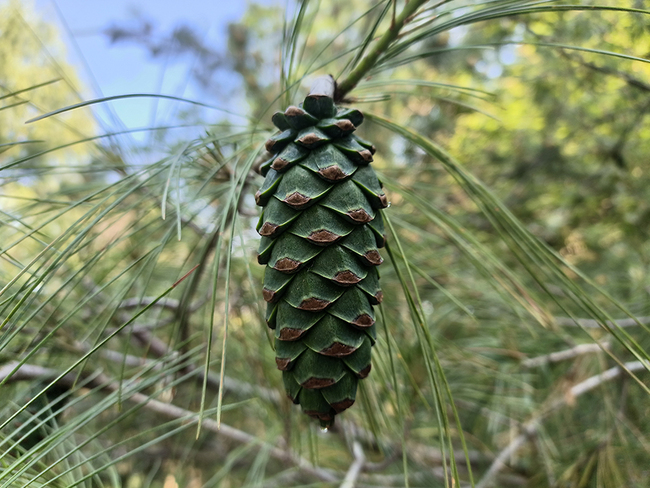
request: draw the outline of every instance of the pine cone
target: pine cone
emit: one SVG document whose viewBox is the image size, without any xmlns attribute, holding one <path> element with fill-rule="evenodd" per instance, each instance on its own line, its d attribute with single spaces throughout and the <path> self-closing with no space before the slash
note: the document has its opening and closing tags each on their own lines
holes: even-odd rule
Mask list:
<svg viewBox="0 0 650 488">
<path fill-rule="evenodd" d="M 309 415 L 319 420 L 324 428 L 332 425 L 335 416 L 354 404 L 358 380 L 367 377 L 371 368 L 371 348 L 376 338 L 373 306 L 382 301 L 377 267 L 383 261 L 378 251 L 385 243 L 384 227 L 380 209 L 387 207 L 387 199 L 373 169 L 369 166 L 375 150 L 373 145 L 352 134 L 364 119 L 361 111 L 337 107 L 329 96 L 310 94 L 300 107 L 291 106 L 283 113 L 273 114 L 273 123 L 281 132 L 267 141 L 266 148 L 273 156 L 259 169 L 266 178 L 261 189 L 255 194 L 257 204 L 264 207 L 257 229 L 261 236 L 258 261 L 266 266 L 263 295 L 268 304 L 266 321 L 275 332 L 276 364 L 282 373 L 287 395 Z"/>
</svg>

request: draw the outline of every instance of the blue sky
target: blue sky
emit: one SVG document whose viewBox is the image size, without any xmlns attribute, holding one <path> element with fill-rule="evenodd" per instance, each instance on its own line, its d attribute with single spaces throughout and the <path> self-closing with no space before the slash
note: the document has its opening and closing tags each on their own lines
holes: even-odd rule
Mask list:
<svg viewBox="0 0 650 488">
<path fill-rule="evenodd" d="M 192 60 L 186 58 L 166 65 L 159 59 L 153 60 L 145 49 L 129 43 L 112 44 L 104 32 L 107 27 L 133 22 L 138 13 L 155 24 L 157 33 L 169 33 L 175 25 L 186 24 L 194 27 L 199 34 L 205 36 L 205 41 L 218 48 L 224 48 L 227 38 L 227 24 L 241 19 L 249 2 L 234 0 L 136 0 L 35 0 L 35 8 L 44 19 L 57 23 L 68 47 L 69 59 L 78 67 L 80 75 L 89 89 L 84 95 L 88 98 L 133 93 L 161 93 L 195 99 L 202 93 L 186 81 Z M 117 112 L 127 127 L 140 127 L 152 125 L 152 99 L 135 100 L 112 102 L 112 106 Z M 166 102 L 160 102 L 156 123 L 164 123 L 169 112 L 173 107 Z M 280 0 L 256 0 L 262 4 L 280 3 Z M 101 94 L 92 89 L 92 78 L 96 81 Z M 61 19 L 63 19 L 72 38 L 68 35 Z"/>
</svg>

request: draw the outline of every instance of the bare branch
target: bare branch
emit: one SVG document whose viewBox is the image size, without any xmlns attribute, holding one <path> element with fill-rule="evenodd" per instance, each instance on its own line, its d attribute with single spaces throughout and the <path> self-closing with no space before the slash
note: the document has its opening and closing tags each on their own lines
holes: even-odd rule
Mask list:
<svg viewBox="0 0 650 488">
<path fill-rule="evenodd" d="M 278 460 L 296 465 L 299 469 L 305 473 L 327 482 L 336 482 L 341 478 L 333 471 L 317 467 L 293 451 L 264 442 L 257 437 L 223 423 L 218 426 L 217 422 L 211 419 L 205 418 L 202 421 L 202 428 L 241 443 L 255 445 L 259 448 L 266 448 L 271 456 Z M 156 400 L 144 394 L 136 392 L 130 394 L 122 387 L 123 394 L 122 399 L 138 404 L 149 410 L 170 418 L 176 419 L 192 417 L 188 424 L 198 423 L 198 413 Z M 34 365 L 24 364 L 18 367 L 19 362 L 11 361 L 0 368 L 0 381 L 12 382 L 36 379 L 53 379 L 60 375 L 59 371 Z M 99 387 L 105 392 L 113 393 L 120 389 L 118 382 L 110 380 L 106 375 L 100 374 L 89 381 L 86 387 Z M 57 383 L 71 388 L 78 379 L 78 374 L 70 373 L 61 378 Z"/>
<path fill-rule="evenodd" d="M 556 323 L 561 326 L 568 326 L 588 328 L 602 328 L 602 325 L 598 321 L 591 319 L 586 319 L 582 318 L 578 319 L 573 319 L 569 317 L 555 317 Z M 650 316 L 642 316 L 633 318 L 620 319 L 613 321 L 607 321 L 606 324 L 611 327 L 630 327 L 650 324 Z"/>
<path fill-rule="evenodd" d="M 404 474 L 398 474 L 384 475 L 363 473 L 360 477 L 360 482 L 357 488 L 372 488 L 394 486 L 404 486 Z M 409 471 L 408 476 L 409 481 L 420 486 L 430 486 L 431 481 L 431 477 L 441 480 L 449 482 L 449 476 L 445 474 L 445 469 L 440 466 L 426 471 L 417 471 L 415 472 Z M 517 487 L 522 487 L 528 485 L 528 480 L 524 476 L 517 474 L 510 474 L 500 473 L 498 480 L 500 488 L 505 488 L 506 486 Z"/>
<path fill-rule="evenodd" d="M 528 368 L 539 367 L 551 363 L 559 362 L 571 359 L 581 355 L 602 352 L 610 348 L 610 343 L 604 343 L 602 344 L 581 344 L 569 349 L 552 353 L 545 355 L 527 359 L 521 362 L 521 366 Z"/>
<path fill-rule="evenodd" d="M 605 66 L 601 66 L 591 62 L 586 61 L 580 54 L 567 52 L 563 49 L 556 50 L 559 54 L 559 55 L 571 62 L 575 62 L 588 69 L 618 78 L 624 81 L 629 85 L 644 91 L 650 91 L 650 85 L 644 81 L 633 76 L 629 73 Z M 550 37 L 541 35 L 537 33 L 528 25 L 526 25 L 526 31 L 539 40 L 546 42 L 553 42 Z"/>
<path fill-rule="evenodd" d="M 531 436 L 535 435 L 544 418 L 557 409 L 567 405 L 569 401 L 592 390 L 604 383 L 612 380 L 618 377 L 626 370 L 632 372 L 646 369 L 650 369 L 650 362 L 646 361 L 632 361 L 624 364 L 625 370 L 618 366 L 609 369 L 600 374 L 591 377 L 573 386 L 562 399 L 557 400 L 550 405 L 544 412 L 524 424 L 521 429 L 523 432 L 510 442 L 499 454 L 481 480 L 474 488 L 487 488 L 492 485 L 494 479 L 497 475 L 506 465 L 506 460 L 516 453 L 526 442 Z"/>
<path fill-rule="evenodd" d="M 595 71 L 615 77 L 625 81 L 628 85 L 644 91 L 650 92 L 650 84 L 649 84 L 642 80 L 637 78 L 626 72 L 605 66 L 600 66 L 594 63 L 585 61 L 583 57 L 577 54 L 572 54 L 568 53 L 563 50 L 559 50 L 560 54 L 567 59 L 578 63 L 583 66 Z"/>
<path fill-rule="evenodd" d="M 240 396 L 256 396 L 266 401 L 278 405 L 281 400 L 281 396 L 276 390 L 260 387 L 224 375 L 223 387 L 226 391 L 235 392 Z M 139 329 L 133 331 L 131 337 L 136 340 L 141 345 L 148 348 L 149 352 L 158 358 L 173 357 L 179 354 L 175 351 L 171 350 L 165 342 L 146 330 Z M 189 365 L 184 368 L 187 373 L 196 372 L 195 378 L 198 383 L 202 385 L 204 380 L 204 372 L 202 368 L 198 368 L 193 365 Z M 206 383 L 208 387 L 218 391 L 220 382 L 218 375 L 208 374 Z"/>
<path fill-rule="evenodd" d="M 365 455 L 362 448 L 360 443 L 358 441 L 354 441 L 352 449 L 354 456 L 354 460 L 347 472 L 345 477 L 343 481 L 340 486 L 340 488 L 354 488 L 357 480 L 363 468 L 365 461 Z"/>
<path fill-rule="evenodd" d="M 170 298 L 166 298 L 159 299 L 156 297 L 144 297 L 140 298 L 132 298 L 123 300 L 118 306 L 118 308 L 126 309 L 135 308 L 142 306 L 147 306 L 155 302 L 154 306 L 160 308 L 165 308 L 174 311 L 178 308 L 180 304 L 179 300 L 174 299 Z"/>
</svg>

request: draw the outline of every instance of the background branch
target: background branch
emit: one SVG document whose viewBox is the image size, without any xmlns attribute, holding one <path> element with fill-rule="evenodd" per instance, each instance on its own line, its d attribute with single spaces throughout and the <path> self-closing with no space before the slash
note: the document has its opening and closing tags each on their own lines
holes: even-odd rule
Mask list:
<svg viewBox="0 0 650 488">
<path fill-rule="evenodd" d="M 306 474 L 310 475 L 327 482 L 334 482 L 340 479 L 334 472 L 314 465 L 293 451 L 264 442 L 257 437 L 229 426 L 221 422 L 220 427 L 213 419 L 206 418 L 202 419 L 202 428 L 241 443 L 254 445 L 260 448 L 265 448 L 274 459 L 293 464 Z M 98 388 L 107 393 L 113 393 L 121 389 L 123 393 L 122 399 L 138 404 L 142 404 L 143 408 L 170 418 L 177 419 L 189 417 L 194 417 L 188 423 L 193 425 L 198 422 L 198 413 L 156 400 L 142 393 L 124 393 L 124 387 L 104 374 L 94 375 L 84 386 L 88 388 Z M 28 364 L 22 364 L 12 375 L 11 372 L 20 364 L 16 362 L 10 362 L 0 367 L 0 381 L 7 379 L 7 383 L 30 380 L 50 380 L 59 376 L 60 372 L 49 368 Z M 56 384 L 71 389 L 78 382 L 79 376 L 74 373 L 69 373 L 61 378 Z"/>
<path fill-rule="evenodd" d="M 600 344 L 581 344 L 566 350 L 555 352 L 549 354 L 527 359 L 521 362 L 521 366 L 528 368 L 539 367 L 549 363 L 559 362 L 574 358 L 581 355 L 593 353 L 603 352 L 603 349 L 609 349 L 610 345 L 608 342 Z"/>
<path fill-rule="evenodd" d="M 581 318 L 575 319 L 568 317 L 555 317 L 556 323 L 561 326 L 578 327 L 600 329 L 602 329 L 602 326 L 597 320 Z M 611 327 L 632 327 L 650 324 L 650 316 L 641 316 L 639 317 L 622 319 L 618 319 L 614 321 L 607 321 L 606 324 Z"/>
<path fill-rule="evenodd" d="M 354 488 L 357 480 L 363 468 L 365 461 L 365 456 L 361 444 L 357 441 L 353 441 L 352 450 L 354 457 L 354 461 L 350 466 L 343 481 L 340 486 L 340 488 Z"/>
<path fill-rule="evenodd" d="M 506 467 L 506 460 L 516 453 L 526 442 L 531 436 L 535 435 L 544 418 L 559 408 L 568 405 L 570 401 L 596 388 L 604 383 L 617 378 L 625 371 L 622 367 L 617 366 L 607 370 L 600 374 L 591 377 L 573 386 L 562 399 L 551 402 L 550 406 L 546 408 L 544 412 L 524 424 L 521 428 L 521 433 L 516 437 L 501 451 L 475 488 L 488 488 L 493 482 L 496 476 L 502 469 Z M 629 362 L 624 365 L 627 370 L 631 372 L 650 369 L 650 362 L 633 361 Z"/>
</svg>

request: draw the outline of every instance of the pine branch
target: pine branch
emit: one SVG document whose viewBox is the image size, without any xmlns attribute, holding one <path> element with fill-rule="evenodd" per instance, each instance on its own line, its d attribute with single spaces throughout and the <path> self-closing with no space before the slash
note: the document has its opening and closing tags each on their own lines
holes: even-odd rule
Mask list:
<svg viewBox="0 0 650 488">
<path fill-rule="evenodd" d="M 404 7 L 401 13 L 392 21 L 390 26 L 386 32 L 382 35 L 375 45 L 346 78 L 337 85 L 335 101 L 343 101 L 348 93 L 356 86 L 367 73 L 375 67 L 377 61 L 382 54 L 387 51 L 391 44 L 398 39 L 401 30 L 407 23 L 411 21 L 417 10 L 421 6 L 428 0 L 410 0 Z"/>
<path fill-rule="evenodd" d="M 379 450 L 385 453 L 390 453 L 390 458 L 402 456 L 402 446 L 400 441 L 393 438 L 378 438 L 370 431 L 361 427 L 350 420 L 346 419 L 340 419 L 331 430 L 334 433 L 341 431 L 345 433 L 346 438 L 349 436 L 357 440 L 371 450 Z M 427 444 L 417 443 L 411 439 L 408 446 L 408 452 L 409 456 L 419 460 L 424 465 L 438 465 L 449 461 L 449 453 L 444 457 L 440 449 Z M 477 464 L 486 464 L 492 462 L 494 458 L 491 454 L 482 452 L 475 450 L 471 450 L 467 452 L 470 463 Z M 455 459 L 456 463 L 463 464 L 467 463 L 466 453 L 460 449 L 454 451 L 453 455 Z M 375 470 L 376 466 L 371 463 L 366 462 L 365 471 L 370 471 Z M 376 464 L 383 464 L 386 462 L 382 461 Z M 490 411 L 488 415 L 493 414 Z"/>
</svg>

